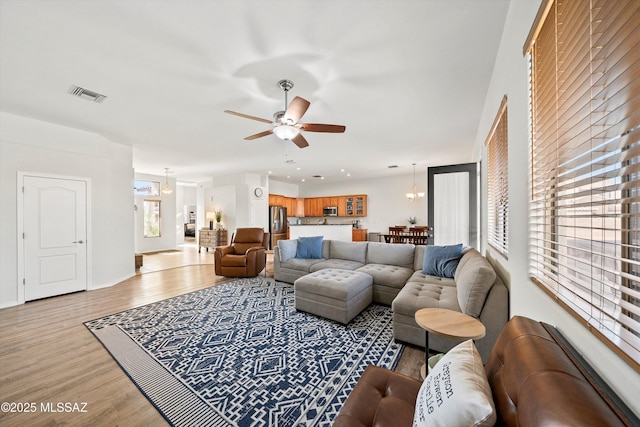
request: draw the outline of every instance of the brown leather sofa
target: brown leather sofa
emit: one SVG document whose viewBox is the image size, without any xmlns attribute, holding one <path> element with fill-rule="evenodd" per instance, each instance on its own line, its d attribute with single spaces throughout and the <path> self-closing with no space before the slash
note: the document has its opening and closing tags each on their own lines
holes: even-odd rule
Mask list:
<svg viewBox="0 0 640 427">
<path fill-rule="evenodd" d="M 573 350 L 555 328 L 528 318 L 516 316 L 512 318 L 499 336 L 487 362 L 486 371 L 497 413 L 497 426 L 541 427 L 554 426 L 640 426 L 640 421 L 598 377 L 587 372 L 588 366 Z M 399 427 L 412 425 L 416 398 L 422 382 L 380 367 L 369 366 L 346 401 L 334 423 L 334 427 L 356 426 Z"/>
<path fill-rule="evenodd" d="M 230 245 L 216 247 L 214 254 L 214 264 L 215 274 L 220 276 L 237 277 L 255 277 L 265 268 L 266 262 L 266 251 L 268 247 L 269 237 L 269 233 L 260 228 L 238 228 L 233 237 Z"/>
</svg>

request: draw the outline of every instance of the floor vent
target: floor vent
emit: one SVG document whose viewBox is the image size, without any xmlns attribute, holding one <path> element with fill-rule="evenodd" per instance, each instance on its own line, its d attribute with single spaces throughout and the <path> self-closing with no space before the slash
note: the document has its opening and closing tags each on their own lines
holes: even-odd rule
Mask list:
<svg viewBox="0 0 640 427">
<path fill-rule="evenodd" d="M 106 96 L 90 90 L 74 85 L 69 91 L 69 93 L 75 96 L 95 102 L 99 103 L 103 102 L 106 98 Z"/>
</svg>

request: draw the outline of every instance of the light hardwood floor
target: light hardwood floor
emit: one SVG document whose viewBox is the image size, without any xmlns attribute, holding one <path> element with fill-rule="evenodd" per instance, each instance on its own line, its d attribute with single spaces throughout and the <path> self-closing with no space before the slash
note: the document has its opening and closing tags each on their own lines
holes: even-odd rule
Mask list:
<svg viewBox="0 0 640 427">
<path fill-rule="evenodd" d="M 7 402 L 15 404 L 10 408 L 21 412 L 0 411 L 0 426 L 146 426 L 167 425 L 166 421 L 126 375 L 94 336 L 84 327 L 83 323 L 103 316 L 225 282 L 229 279 L 213 275 L 213 252 L 198 253 L 194 243 L 188 243 L 179 250 L 144 256 L 142 268 L 131 278 L 109 288 L 71 294 L 36 301 L 0 310 L 0 403 Z M 424 351 L 408 346 L 395 370 L 419 379 L 419 369 L 424 360 Z M 70 403 L 71 407 L 85 412 L 50 412 L 49 407 L 57 408 L 58 403 Z"/>
</svg>

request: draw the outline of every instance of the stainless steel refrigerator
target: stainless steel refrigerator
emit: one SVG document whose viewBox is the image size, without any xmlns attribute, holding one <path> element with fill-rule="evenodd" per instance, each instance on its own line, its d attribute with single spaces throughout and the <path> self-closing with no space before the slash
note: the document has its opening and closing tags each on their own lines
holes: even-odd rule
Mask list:
<svg viewBox="0 0 640 427">
<path fill-rule="evenodd" d="M 270 243 L 270 249 L 273 249 L 277 244 L 278 240 L 287 238 L 287 229 L 288 225 L 287 218 L 287 208 L 280 206 L 269 206 L 269 221 Z"/>
</svg>

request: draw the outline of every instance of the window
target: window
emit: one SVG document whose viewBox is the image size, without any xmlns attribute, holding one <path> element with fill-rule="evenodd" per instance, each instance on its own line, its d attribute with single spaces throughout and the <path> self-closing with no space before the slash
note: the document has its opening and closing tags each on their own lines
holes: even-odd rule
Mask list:
<svg viewBox="0 0 640 427">
<path fill-rule="evenodd" d="M 531 58 L 531 200 L 530 233 L 530 274 L 534 281 L 550 294 L 633 367 L 640 371 L 640 56 L 640 3 L 636 0 L 558 0 L 544 2 L 525 49 Z"/>
<path fill-rule="evenodd" d="M 144 237 L 161 237 L 160 216 L 160 200 L 144 200 Z"/>
<path fill-rule="evenodd" d="M 488 190 L 488 243 L 504 256 L 508 257 L 508 149 L 507 126 L 507 101 L 505 96 L 502 102 L 500 108 L 485 144 L 487 148 Z"/>
<path fill-rule="evenodd" d="M 159 196 L 160 183 L 158 182 L 146 181 L 134 180 L 134 195 L 149 196 Z"/>
</svg>

